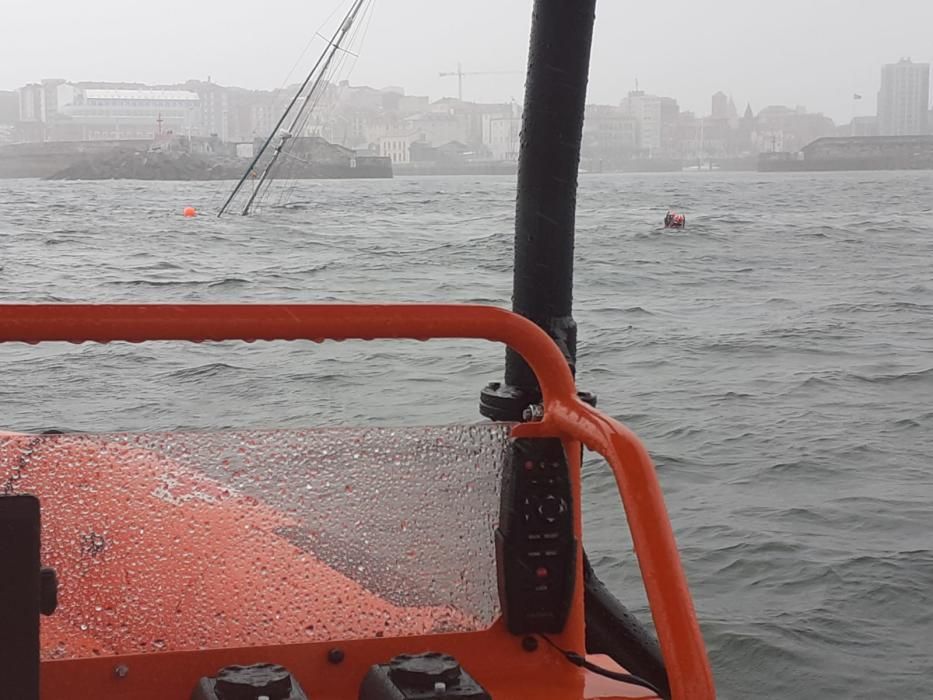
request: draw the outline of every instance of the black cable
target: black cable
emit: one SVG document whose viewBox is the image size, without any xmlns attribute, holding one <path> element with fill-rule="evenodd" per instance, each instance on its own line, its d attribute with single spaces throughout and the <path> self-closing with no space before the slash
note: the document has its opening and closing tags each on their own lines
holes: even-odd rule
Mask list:
<svg viewBox="0 0 933 700">
<path fill-rule="evenodd" d="M 548 637 L 544 635 L 540 635 L 543 639 L 575 666 L 581 667 L 594 673 L 614 680 L 645 688 L 649 690 L 659 697 L 669 700 L 658 688 L 648 681 L 637 676 L 628 673 L 613 671 L 594 664 L 578 653 L 562 649 Z"/>
</svg>

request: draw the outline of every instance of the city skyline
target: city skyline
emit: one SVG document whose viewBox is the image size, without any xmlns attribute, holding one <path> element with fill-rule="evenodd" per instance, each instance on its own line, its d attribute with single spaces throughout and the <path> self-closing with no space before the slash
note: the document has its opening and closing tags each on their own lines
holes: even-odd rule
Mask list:
<svg viewBox="0 0 933 700">
<path fill-rule="evenodd" d="M 723 91 L 710 96 L 710 116 L 681 110 L 675 98 L 631 91 L 620 105 L 587 105 L 580 162 L 599 168 L 626 168 L 643 159 L 654 161 L 654 167 L 676 167 L 676 163 L 729 160 L 733 167 L 748 167 L 759 154 L 799 154 L 825 136 L 929 136 L 926 86 L 917 84 L 929 82 L 929 65 L 903 61 L 882 67 L 887 118 L 860 119 L 841 126 L 825 115 L 787 106 L 767 106 L 756 113 L 748 106 L 742 113 Z M 221 86 L 214 82 L 192 81 L 177 85 L 70 83 L 49 78 L 5 96 L 1 106 L 8 122 L 0 139 L 10 142 L 156 141 L 179 134 L 191 147 L 191 136 L 209 142 L 208 150 L 250 147 L 275 128 L 274 121 L 290 100 L 289 91 L 253 91 Z M 403 95 L 400 88 L 377 89 L 344 81 L 329 84 L 315 99 L 321 110 L 294 134 L 317 138 L 353 153 L 382 156 L 401 166 L 434 158 L 506 162 L 517 159 L 521 117 L 515 103 L 474 103 L 448 98 L 432 101 L 427 96 Z"/>
<path fill-rule="evenodd" d="M 736 116 L 740 116 L 749 106 L 754 114 L 773 107 L 785 107 L 811 114 L 821 114 L 831 118 L 839 127 L 851 123 L 854 118 L 876 117 L 880 106 L 876 99 L 878 92 L 872 94 L 871 100 L 868 94 L 854 93 L 850 99 L 863 105 L 860 109 L 853 108 L 853 112 L 837 120 L 830 114 L 805 104 L 790 102 L 765 101 L 757 105 L 737 99 L 729 90 L 719 89 L 706 96 L 705 104 L 696 110 L 685 104 L 680 96 L 650 89 L 637 83 L 617 99 L 607 102 L 598 102 L 587 97 L 587 105 L 624 105 L 632 94 L 646 94 L 674 100 L 682 113 L 691 113 L 698 117 L 718 116 L 712 101 L 719 95 L 724 96 L 726 101 L 736 108 Z M 258 87 L 221 83 L 215 80 L 190 76 L 175 82 L 166 81 L 149 83 L 136 79 L 119 80 L 95 77 L 82 77 L 76 80 L 59 76 L 40 76 L 14 88 L 0 88 L 0 91 L 17 92 L 23 88 L 49 81 L 64 82 L 70 84 L 109 85 L 137 85 L 146 87 L 159 86 L 177 86 L 194 81 L 201 81 L 236 90 L 253 90 L 261 92 L 291 91 L 298 85 L 300 75 L 294 74 L 287 84 L 275 87 Z M 354 87 L 369 88 L 377 90 L 401 90 L 405 95 L 426 97 L 430 101 L 456 98 L 456 94 L 421 95 L 409 89 L 400 81 L 393 81 L 383 85 L 368 84 L 352 77 L 342 79 Z M 500 100 L 475 98 L 465 91 L 464 101 L 483 104 L 508 103 L 521 104 L 521 100 L 507 99 Z M 876 71 L 881 76 L 885 70 L 897 64 L 910 63 L 910 58 L 877 66 Z M 924 65 L 928 69 L 933 63 L 913 61 L 914 66 Z M 927 108 L 933 112 L 933 102 Z M 933 88 L 928 94 L 933 95 Z"/>
<path fill-rule="evenodd" d="M 892 0 L 881 7 L 852 7 L 850 3 L 828 0 L 816 8 L 800 0 L 786 0 L 779 13 L 767 14 L 730 0 L 713 9 L 694 6 L 686 0 L 672 0 L 662 6 L 604 2 L 598 10 L 588 102 L 615 105 L 638 83 L 647 92 L 675 97 L 683 109 L 705 114 L 709 109 L 709 95 L 720 90 L 732 96 L 741 112 L 747 102 L 757 111 L 771 104 L 801 105 L 846 124 L 851 118 L 875 113 L 881 65 L 909 57 L 921 63 L 933 60 L 933 45 L 927 30 L 933 23 L 933 3 L 920 5 L 902 0 Z M 297 0 L 270 0 L 265 4 L 268 26 L 254 16 L 227 12 L 225 3 L 209 0 L 193 6 L 180 0 L 165 0 L 156 18 L 148 11 L 145 18 L 114 0 L 73 3 L 51 0 L 43 5 L 15 0 L 4 11 L 0 39 L 17 60 L 0 65 L 0 89 L 14 89 L 43 77 L 137 81 L 156 84 L 178 83 L 195 75 L 223 84 L 259 89 L 278 88 L 301 52 L 337 2 L 312 7 Z M 470 76 L 464 79 L 464 99 L 493 102 L 521 99 L 531 1 L 509 5 L 483 0 L 464 6 L 438 2 L 425 7 L 413 0 L 396 0 L 391 10 L 378 0 L 351 81 L 380 87 L 403 85 L 408 93 L 440 97 L 457 95 L 457 78 L 440 78 L 437 73 L 455 71 L 459 61 L 465 71 L 515 71 L 509 75 Z M 300 21 L 281 22 L 283 15 Z"/>
</svg>

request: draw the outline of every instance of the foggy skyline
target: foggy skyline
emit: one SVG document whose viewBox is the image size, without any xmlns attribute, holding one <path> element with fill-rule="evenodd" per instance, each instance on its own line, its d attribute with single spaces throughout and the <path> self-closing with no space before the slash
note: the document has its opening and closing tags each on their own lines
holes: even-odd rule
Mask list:
<svg viewBox="0 0 933 700">
<path fill-rule="evenodd" d="M 599 0 L 587 102 L 615 105 L 637 82 L 643 91 L 677 98 L 682 109 L 708 114 L 710 96 L 720 89 L 733 97 L 740 115 L 749 101 L 756 112 L 769 104 L 802 105 L 844 124 L 856 115 L 874 114 L 882 64 L 908 57 L 921 62 L 933 61 L 933 3 L 899 0 L 861 2 L 837 0 L 788 0 L 763 10 L 748 1 L 631 3 L 620 0 Z M 0 89 L 11 89 L 46 78 L 174 83 L 194 78 L 254 89 L 281 88 L 300 54 L 328 16 L 347 5 L 336 0 L 273 0 L 232 9 L 225 0 L 164 0 L 130 9 L 125 0 L 47 1 L 6 0 L 0 25 L 0 41 L 9 60 L 0 63 Z M 521 101 L 532 1 L 523 0 L 426 3 L 410 0 L 374 0 L 374 12 L 349 81 L 379 87 L 399 84 L 410 94 L 427 94 L 433 99 L 457 95 L 457 78 L 438 78 L 439 71 L 454 71 L 460 61 L 464 71 L 516 71 L 510 75 L 465 76 L 464 99 L 482 101 Z M 295 80 L 321 48 L 318 39 L 290 80 Z M 865 98 L 854 104 L 853 93 Z"/>
</svg>

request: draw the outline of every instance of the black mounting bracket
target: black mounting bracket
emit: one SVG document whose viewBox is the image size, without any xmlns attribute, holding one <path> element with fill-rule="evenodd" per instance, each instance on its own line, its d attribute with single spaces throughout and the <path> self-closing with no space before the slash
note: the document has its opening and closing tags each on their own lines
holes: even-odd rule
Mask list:
<svg viewBox="0 0 933 700">
<path fill-rule="evenodd" d="M 0 597 L 0 677 L 3 688 L 3 696 L 23 700 L 39 700 L 39 615 L 52 615 L 57 605 L 57 580 L 54 570 L 40 567 L 41 522 L 39 499 L 28 494 L 0 494 Z"/>
</svg>

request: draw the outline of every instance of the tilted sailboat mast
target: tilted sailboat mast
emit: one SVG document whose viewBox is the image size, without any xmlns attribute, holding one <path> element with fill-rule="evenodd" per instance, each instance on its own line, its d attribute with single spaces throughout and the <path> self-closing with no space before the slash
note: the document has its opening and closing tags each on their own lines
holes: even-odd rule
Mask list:
<svg viewBox="0 0 933 700">
<path fill-rule="evenodd" d="M 254 202 L 264 186 L 268 185 L 270 176 L 277 161 L 288 141 L 293 136 L 309 106 L 314 104 L 316 96 L 338 51 L 343 50 L 342 45 L 350 32 L 362 8 L 369 0 L 355 0 L 344 19 L 329 41 L 326 48 L 307 75 L 296 93 L 231 193 L 219 211 L 218 217 L 226 213 L 257 165 L 269 149 L 274 139 L 278 136 L 278 140 L 269 159 L 255 183 L 248 199 L 240 213 L 245 216 L 249 214 Z M 281 130 L 290 114 L 294 115 L 287 129 Z"/>
</svg>

